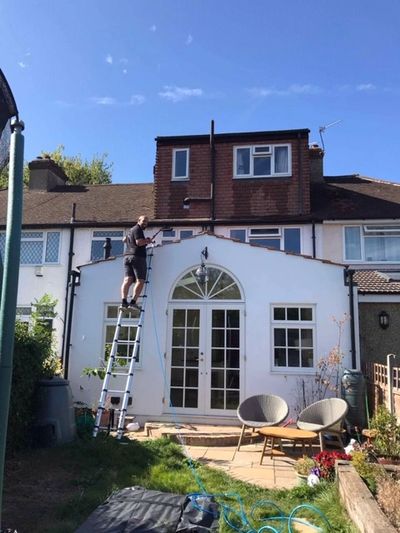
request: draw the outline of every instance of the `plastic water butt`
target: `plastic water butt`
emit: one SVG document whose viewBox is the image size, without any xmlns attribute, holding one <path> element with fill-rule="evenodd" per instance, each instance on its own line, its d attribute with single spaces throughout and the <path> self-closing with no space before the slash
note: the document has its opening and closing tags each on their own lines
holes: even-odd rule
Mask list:
<svg viewBox="0 0 400 533">
<path fill-rule="evenodd" d="M 72 441 L 76 433 L 75 415 L 69 381 L 60 377 L 54 377 L 50 379 L 43 379 L 38 382 L 36 420 L 34 426 L 34 439 L 37 445 L 42 446 L 52 446 Z"/>
<path fill-rule="evenodd" d="M 360 429 L 367 427 L 367 418 L 365 398 L 366 390 L 366 386 L 365 379 L 361 371 L 345 369 L 342 378 L 342 396 L 348 402 L 349 410 L 346 419 L 351 434 L 356 426 Z"/>
</svg>

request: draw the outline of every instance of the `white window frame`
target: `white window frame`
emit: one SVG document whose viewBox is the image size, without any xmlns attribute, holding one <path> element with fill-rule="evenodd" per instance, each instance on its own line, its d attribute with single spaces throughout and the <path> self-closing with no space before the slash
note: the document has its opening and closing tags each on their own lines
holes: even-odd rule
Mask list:
<svg viewBox="0 0 400 533">
<path fill-rule="evenodd" d="M 107 326 L 112 326 L 114 329 L 117 325 L 117 318 L 107 318 L 107 311 L 108 307 L 116 307 L 118 312 L 119 303 L 113 302 L 106 302 L 104 306 L 103 333 L 102 346 L 103 351 L 101 355 L 101 361 L 104 361 L 104 353 L 106 345 L 112 346 L 112 341 L 107 343 Z M 137 312 L 137 316 L 133 317 L 133 313 L 124 313 L 121 319 L 121 327 L 129 327 L 138 326 L 139 322 L 139 312 Z M 142 358 L 143 356 L 141 348 L 141 343 L 139 343 L 139 362 L 134 362 L 134 369 L 142 369 Z M 134 339 L 126 343 L 131 350 L 133 349 Z M 119 344 L 123 344 L 123 341 L 119 341 Z M 141 336 L 143 335 L 143 327 L 142 329 Z M 129 368 L 127 362 L 127 369 Z"/>
<path fill-rule="evenodd" d="M 316 324 L 316 304 L 304 303 L 274 303 L 270 305 L 270 319 L 271 323 L 270 330 L 270 364 L 271 372 L 285 374 L 312 374 L 315 372 L 316 364 L 317 345 Z M 275 366 L 275 355 L 274 350 L 275 346 L 274 339 L 274 329 L 290 329 L 291 326 L 300 329 L 307 329 L 312 330 L 312 334 L 313 366 L 309 367 L 303 367 Z M 274 308 L 298 308 L 300 313 L 301 308 L 312 309 L 312 321 L 292 320 L 274 320 Z M 299 346 L 300 354 L 300 363 L 301 361 L 301 349 Z"/>
<path fill-rule="evenodd" d="M 377 236 L 383 238 L 393 236 L 392 234 L 398 233 L 400 239 L 400 225 L 379 223 L 381 224 L 345 224 L 342 229 L 342 236 L 343 258 L 346 263 L 353 264 L 359 264 L 363 263 L 370 264 L 380 264 L 387 265 L 400 263 L 400 259 L 395 261 L 377 261 L 379 260 L 370 261 L 366 259 L 365 246 L 365 239 L 369 236 Z M 361 259 L 347 259 L 346 254 L 346 228 L 351 228 L 354 227 L 359 228 L 360 233 L 361 253 Z M 386 235 L 378 235 L 377 232 L 386 232 Z M 391 229 L 381 229 L 386 227 Z"/>
<path fill-rule="evenodd" d="M 95 232 L 104 232 L 104 233 L 108 232 L 112 233 L 119 232 L 121 233 L 121 242 L 123 242 L 123 238 L 127 232 L 122 229 L 99 228 L 96 228 L 91 231 L 90 250 L 89 257 L 89 261 L 96 261 L 101 259 L 92 259 L 92 245 L 93 241 L 99 241 L 103 242 L 104 245 L 106 237 L 107 236 L 100 236 L 102 237 L 95 236 Z M 118 240 L 118 237 L 110 237 L 112 241 L 113 240 Z M 111 250 L 111 255 L 112 253 L 112 248 Z M 124 245 L 123 248 L 124 250 Z"/>
<path fill-rule="evenodd" d="M 180 228 L 178 229 L 174 229 L 175 235 L 173 236 L 165 236 L 163 235 L 163 231 L 161 231 L 161 244 L 168 244 L 175 241 L 184 240 L 187 238 L 191 238 L 190 237 L 186 237 L 182 238 L 181 236 L 181 232 L 186 231 L 192 231 L 192 236 L 196 235 L 195 230 L 192 228 Z"/>
<path fill-rule="evenodd" d="M 285 243 L 285 229 L 298 229 L 300 238 L 300 255 L 303 249 L 302 244 L 303 239 L 302 236 L 302 226 L 273 226 L 269 227 L 265 226 L 263 228 L 256 226 L 258 227 L 229 227 L 229 238 L 235 238 L 231 236 L 231 230 L 241 230 L 245 231 L 245 242 L 252 243 L 252 239 L 259 238 L 263 238 L 263 237 L 272 239 L 275 238 L 280 240 L 280 246 L 279 250 L 285 251 L 284 245 Z M 255 229 L 267 229 L 266 233 L 262 234 L 255 235 L 251 235 L 251 230 Z M 268 234 L 268 230 L 278 230 L 278 233 L 272 234 Z"/>
<path fill-rule="evenodd" d="M 292 176 L 292 158 L 291 143 L 285 143 L 283 144 L 263 144 L 234 146 L 234 154 L 233 158 L 234 162 L 233 175 L 233 179 L 260 179 Z M 270 155 L 261 153 L 255 154 L 253 149 L 260 147 L 271 147 L 271 174 L 265 175 L 254 175 L 254 158 L 258 156 L 262 157 L 263 156 Z M 275 164 L 275 147 L 288 147 L 288 171 L 283 173 L 274 172 Z M 246 148 L 250 150 L 250 163 L 249 174 L 237 174 L 237 153 L 239 149 L 246 149 Z"/>
<path fill-rule="evenodd" d="M 190 150 L 187 146 L 186 148 L 174 148 L 173 150 L 172 163 L 172 175 L 171 180 L 174 181 L 184 181 L 189 179 L 189 166 Z M 175 175 L 176 171 L 176 156 L 177 152 L 182 152 L 185 151 L 186 153 L 186 169 L 185 176 L 177 176 Z"/>
<path fill-rule="evenodd" d="M 33 263 L 22 263 L 20 258 L 20 267 L 48 266 L 56 265 L 60 265 L 61 243 L 62 239 L 62 235 L 61 231 L 53 230 L 35 230 L 23 229 L 21 232 L 21 242 L 42 242 L 42 253 L 41 262 Z M 57 254 L 57 261 L 46 261 L 47 238 L 49 233 L 58 233 L 59 237 L 58 249 Z M 40 233 L 41 237 L 30 238 L 24 237 L 24 233 Z M 5 240 L 5 232 L 1 232 L 2 236 L 3 234 Z"/>
</svg>

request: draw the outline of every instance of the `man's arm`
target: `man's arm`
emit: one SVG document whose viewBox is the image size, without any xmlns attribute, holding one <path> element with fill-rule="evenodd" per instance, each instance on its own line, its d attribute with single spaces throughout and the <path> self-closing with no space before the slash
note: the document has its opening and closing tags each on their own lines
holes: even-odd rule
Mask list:
<svg viewBox="0 0 400 533">
<path fill-rule="evenodd" d="M 144 235 L 143 231 L 141 228 L 137 228 L 131 233 L 133 233 L 133 237 L 135 240 L 135 245 L 139 247 L 146 246 L 152 242 L 150 238 L 145 238 Z"/>
</svg>

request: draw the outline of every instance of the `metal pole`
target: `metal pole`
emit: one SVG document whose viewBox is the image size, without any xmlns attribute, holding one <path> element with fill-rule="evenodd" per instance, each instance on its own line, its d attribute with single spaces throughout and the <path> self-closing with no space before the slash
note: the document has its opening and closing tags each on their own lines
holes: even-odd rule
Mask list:
<svg viewBox="0 0 400 533">
<path fill-rule="evenodd" d="M 20 256 L 21 226 L 22 218 L 24 141 L 23 133 L 24 123 L 16 119 L 12 125 L 12 133 L 11 137 L 7 218 L 5 253 L 3 264 L 3 280 L 0 310 L 0 529 L 1 525 L 3 483 L 7 428 L 12 376 L 12 371 L 15 323 L 18 283 Z"/>
</svg>

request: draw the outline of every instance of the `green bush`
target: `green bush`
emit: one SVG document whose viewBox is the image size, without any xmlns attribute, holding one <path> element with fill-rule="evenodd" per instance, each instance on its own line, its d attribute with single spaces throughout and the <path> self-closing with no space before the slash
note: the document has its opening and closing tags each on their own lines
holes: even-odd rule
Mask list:
<svg viewBox="0 0 400 533">
<path fill-rule="evenodd" d="M 379 456 L 394 458 L 400 457 L 400 426 L 397 422 L 396 416 L 390 413 L 386 407 L 382 405 L 377 410 L 370 422 L 370 427 L 378 432 L 372 443 L 374 453 Z"/>
<path fill-rule="evenodd" d="M 7 437 L 7 452 L 12 453 L 17 450 L 30 445 L 32 441 L 32 428 L 35 409 L 35 393 L 37 381 L 44 378 L 48 378 L 60 373 L 61 369 L 59 359 L 54 350 L 52 330 L 48 328 L 48 323 L 42 321 L 32 313 L 32 325 L 16 320 L 14 341 L 13 370 Z M 46 294 L 43 298 L 46 302 L 49 298 Z"/>
</svg>

